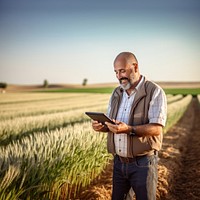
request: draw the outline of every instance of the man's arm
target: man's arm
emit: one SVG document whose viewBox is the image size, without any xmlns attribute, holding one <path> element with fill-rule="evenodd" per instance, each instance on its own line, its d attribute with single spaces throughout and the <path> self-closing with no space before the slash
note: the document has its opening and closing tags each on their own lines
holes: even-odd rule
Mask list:
<svg viewBox="0 0 200 200">
<path fill-rule="evenodd" d="M 128 133 L 134 132 L 136 135 L 137 136 L 141 137 L 146 136 L 157 136 L 161 134 L 162 132 L 163 126 L 159 124 L 153 123 L 149 124 L 134 126 L 129 126 L 129 130 L 130 132 Z"/>
<path fill-rule="evenodd" d="M 145 136 L 158 136 L 162 131 L 163 126 L 159 124 L 153 123 L 143 125 L 131 126 L 126 124 L 122 122 L 116 122 L 116 125 L 111 124 L 106 122 L 106 126 L 107 125 L 109 130 L 114 133 L 117 134 L 124 133 L 129 134 L 133 132 L 137 135 L 136 136 L 142 137 Z"/>
</svg>

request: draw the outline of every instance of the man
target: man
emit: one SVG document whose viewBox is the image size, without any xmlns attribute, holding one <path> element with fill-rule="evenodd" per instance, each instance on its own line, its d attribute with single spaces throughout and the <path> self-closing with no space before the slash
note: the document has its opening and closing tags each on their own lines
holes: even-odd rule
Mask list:
<svg viewBox="0 0 200 200">
<path fill-rule="evenodd" d="M 109 103 L 108 110 L 108 114 L 116 124 L 112 124 L 107 122 L 105 126 L 97 121 L 92 121 L 93 130 L 97 131 L 108 132 L 108 138 L 107 143 L 108 151 L 114 155 L 113 183 L 112 200 L 119 200 L 126 199 L 128 193 L 131 187 L 136 195 L 137 200 L 156 200 L 157 176 L 157 152 L 161 149 L 163 135 L 162 134 L 163 125 L 165 125 L 167 112 L 166 97 L 162 89 L 154 83 L 148 80 L 140 74 L 137 60 L 134 54 L 127 52 L 123 52 L 118 55 L 114 61 L 114 69 L 117 79 L 119 80 L 120 86 L 114 90 Z"/>
</svg>

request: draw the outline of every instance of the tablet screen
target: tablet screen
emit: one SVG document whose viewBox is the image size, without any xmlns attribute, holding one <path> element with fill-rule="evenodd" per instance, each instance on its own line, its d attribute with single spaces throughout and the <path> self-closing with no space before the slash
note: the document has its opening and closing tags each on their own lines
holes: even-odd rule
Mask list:
<svg viewBox="0 0 200 200">
<path fill-rule="evenodd" d="M 106 114 L 99 112 L 86 112 L 84 113 L 90 117 L 90 118 L 94 120 L 103 123 L 101 124 L 105 124 L 105 122 L 109 122 L 110 123 L 115 124 Z"/>
</svg>

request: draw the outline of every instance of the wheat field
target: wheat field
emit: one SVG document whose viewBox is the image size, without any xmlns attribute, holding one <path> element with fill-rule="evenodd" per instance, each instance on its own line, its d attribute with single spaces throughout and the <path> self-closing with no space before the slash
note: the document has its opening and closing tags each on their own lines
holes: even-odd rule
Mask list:
<svg viewBox="0 0 200 200">
<path fill-rule="evenodd" d="M 97 177 L 102 173 L 108 163 L 113 157 L 107 153 L 106 146 L 106 133 L 97 133 L 92 130 L 90 119 L 85 115 L 85 111 L 97 111 L 106 112 L 110 96 L 109 94 L 68 93 L 67 93 L 8 93 L 0 95 L 0 167 L 1 171 L 0 180 L 0 199 L 59 199 L 61 195 L 65 199 L 71 199 L 75 198 L 79 190 L 88 186 Z M 181 95 L 172 96 L 167 94 L 168 108 L 168 117 L 167 124 L 163 132 L 165 132 L 178 121 L 191 101 L 192 97 L 190 94 L 185 97 Z"/>
</svg>

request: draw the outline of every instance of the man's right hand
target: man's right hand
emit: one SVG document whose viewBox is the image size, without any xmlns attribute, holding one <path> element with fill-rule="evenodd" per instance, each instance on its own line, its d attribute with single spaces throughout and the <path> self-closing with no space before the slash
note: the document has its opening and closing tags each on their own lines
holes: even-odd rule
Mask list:
<svg viewBox="0 0 200 200">
<path fill-rule="evenodd" d="M 92 126 L 95 131 L 100 132 L 108 132 L 109 130 L 107 126 L 102 124 L 103 123 L 100 123 L 97 121 L 92 120 Z"/>
</svg>

